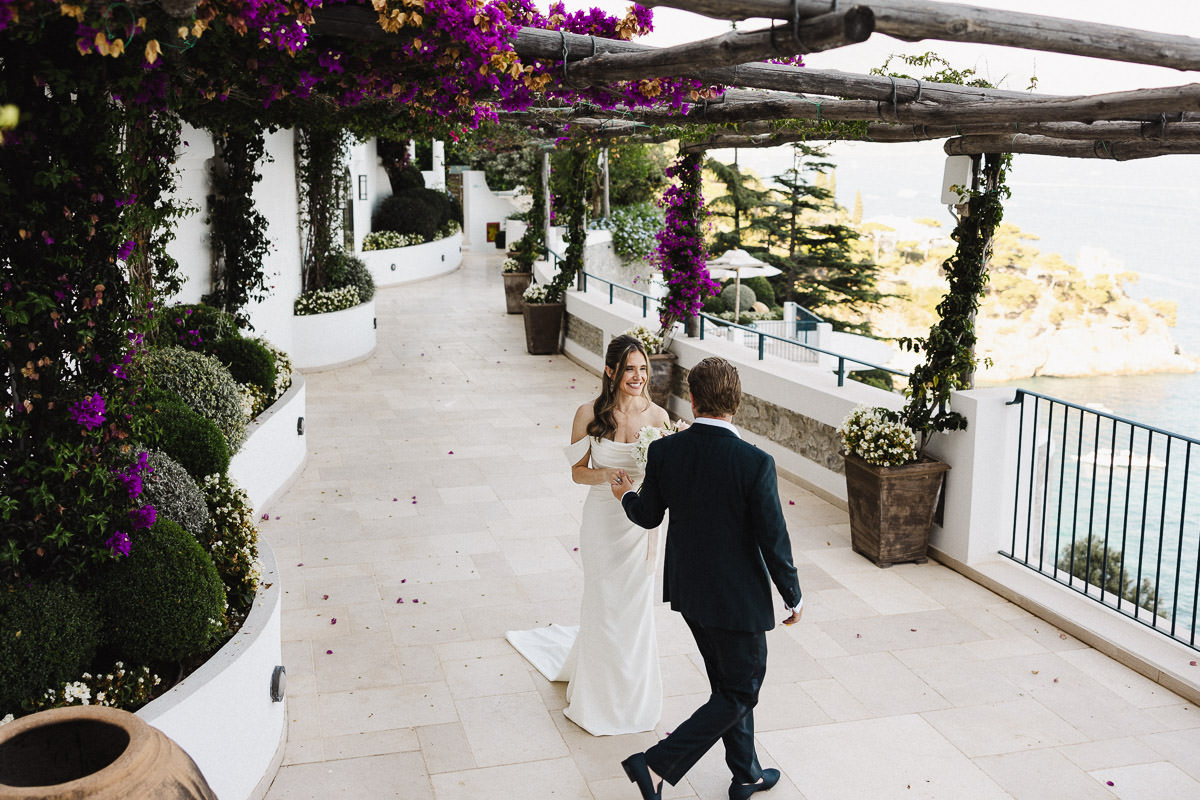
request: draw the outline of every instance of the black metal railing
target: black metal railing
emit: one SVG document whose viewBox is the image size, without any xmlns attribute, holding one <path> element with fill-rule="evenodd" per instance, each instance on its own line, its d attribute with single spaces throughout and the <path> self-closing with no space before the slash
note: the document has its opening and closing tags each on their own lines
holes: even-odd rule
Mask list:
<svg viewBox="0 0 1200 800">
<path fill-rule="evenodd" d="M 1012 538 L 1008 552 L 1002 554 L 1174 639 L 1197 650 L 1196 623 L 1200 594 L 1200 475 L 1196 475 L 1200 441 L 1096 410 L 1020 389 L 1012 403 L 1020 406 L 1018 460 Z"/>
<path fill-rule="evenodd" d="M 699 337 L 701 341 L 715 329 L 721 330 L 721 335 L 728 338 L 731 331 L 744 338 L 742 343 L 756 349 L 758 360 L 763 360 L 767 354 L 795 361 L 805 360 L 815 363 L 820 355 L 825 355 L 836 361 L 837 386 L 843 386 L 848 370 L 846 365 L 857 365 L 907 378 L 908 373 L 820 348 L 803 341 L 773 334 L 755 328 L 737 324 L 702 312 L 699 316 Z M 609 304 L 620 298 L 637 306 L 640 302 L 643 318 L 649 317 L 651 313 L 658 314 L 658 298 L 646 293 L 586 272 L 580 272 L 580 291 L 587 291 L 589 281 L 606 285 Z M 815 330 L 815 322 L 806 319 L 799 322 L 804 326 L 797 329 L 808 331 Z"/>
</svg>

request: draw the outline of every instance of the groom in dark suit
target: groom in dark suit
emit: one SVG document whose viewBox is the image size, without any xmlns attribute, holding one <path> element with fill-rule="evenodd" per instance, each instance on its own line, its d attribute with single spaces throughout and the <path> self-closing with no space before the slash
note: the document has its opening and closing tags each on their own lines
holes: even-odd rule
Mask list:
<svg viewBox="0 0 1200 800">
<path fill-rule="evenodd" d="M 611 489 L 632 522 L 647 529 L 657 527 L 670 510 L 664 569 L 664 597 L 691 627 L 711 684 L 711 698 L 658 744 L 621 762 L 627 775 L 639 788 L 644 800 L 661 798 L 661 778 L 673 785 L 720 739 L 724 744 L 731 775 L 730 800 L 744 800 L 757 791 L 769 789 L 780 779 L 778 770 L 761 768 L 754 748 L 753 711 L 765 674 L 767 652 L 765 632 L 775 627 L 771 583 L 778 589 L 790 613 L 785 625 L 799 620 L 802 599 L 779 498 L 773 457 L 742 440 L 731 422 L 742 397 L 737 370 L 725 359 L 709 357 L 692 368 L 688 380 L 695 422 L 684 430 L 651 443 L 643 483 L 637 491 L 624 473 Z"/>
</svg>

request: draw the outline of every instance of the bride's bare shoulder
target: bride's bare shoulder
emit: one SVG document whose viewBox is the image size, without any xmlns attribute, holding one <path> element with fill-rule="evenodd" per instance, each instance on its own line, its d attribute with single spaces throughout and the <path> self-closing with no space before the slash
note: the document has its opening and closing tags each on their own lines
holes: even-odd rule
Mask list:
<svg viewBox="0 0 1200 800">
<path fill-rule="evenodd" d="M 572 425 L 572 441 L 576 441 L 584 436 L 588 426 L 594 420 L 594 411 L 591 403 L 586 403 L 578 407 L 575 413 Z"/>
</svg>

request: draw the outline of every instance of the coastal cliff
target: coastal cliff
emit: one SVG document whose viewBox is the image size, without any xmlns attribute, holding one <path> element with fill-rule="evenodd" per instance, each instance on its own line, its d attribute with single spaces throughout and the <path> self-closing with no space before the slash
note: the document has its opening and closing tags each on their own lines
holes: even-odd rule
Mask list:
<svg viewBox="0 0 1200 800">
<path fill-rule="evenodd" d="M 1072 377 L 1198 371 L 1200 358 L 1181 352 L 1170 333 L 1176 313 L 1173 300 L 1141 300 L 1131 297 L 1123 287 L 1137 280 L 1137 274 L 1113 269 L 1110 265 L 1096 264 L 1085 270 L 1070 264 L 1056 254 L 1044 255 L 1027 244 L 1037 238 L 1009 225 L 1000 226 L 989 268 L 990 280 L 977 323 L 978 353 L 992 360 L 991 366 L 981 366 L 977 377 L 988 382 L 1039 376 Z M 931 244 L 921 250 L 906 249 L 903 242 L 892 252 L 880 252 L 879 263 L 885 267 L 881 288 L 894 295 L 879 314 L 872 314 L 871 323 L 876 337 L 924 336 L 935 319 L 934 309 L 947 289 L 940 265 L 952 251 L 948 242 Z M 910 353 L 900 353 L 892 364 L 906 370 L 915 360 Z"/>
</svg>

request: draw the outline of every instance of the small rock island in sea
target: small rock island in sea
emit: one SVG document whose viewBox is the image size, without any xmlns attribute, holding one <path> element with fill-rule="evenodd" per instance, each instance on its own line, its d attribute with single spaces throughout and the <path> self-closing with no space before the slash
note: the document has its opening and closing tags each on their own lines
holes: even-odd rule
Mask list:
<svg viewBox="0 0 1200 800">
<path fill-rule="evenodd" d="M 989 269 L 990 279 L 977 322 L 979 356 L 992 358 L 992 366 L 980 370 L 979 377 L 990 382 L 1037 376 L 1076 377 L 1098 375 L 1125 375 L 1164 372 L 1186 373 L 1200 369 L 1200 358 L 1182 352 L 1171 336 L 1176 310 L 1175 301 L 1132 298 L 1123 287 L 1137 280 L 1138 274 L 1100 266 L 1084 270 L 1068 263 L 1057 254 L 1044 255 L 1027 243 L 1038 238 L 1004 223 L 998 230 Z M 952 242 L 934 240 L 914 252 L 898 241 L 895 251 L 878 253 L 882 270 L 880 288 L 895 295 L 882 314 L 872 315 L 872 330 L 878 338 L 924 336 L 935 319 L 934 309 L 947 289 L 941 264 L 952 252 Z M 909 369 L 911 354 L 901 353 L 892 366 Z"/>
</svg>

